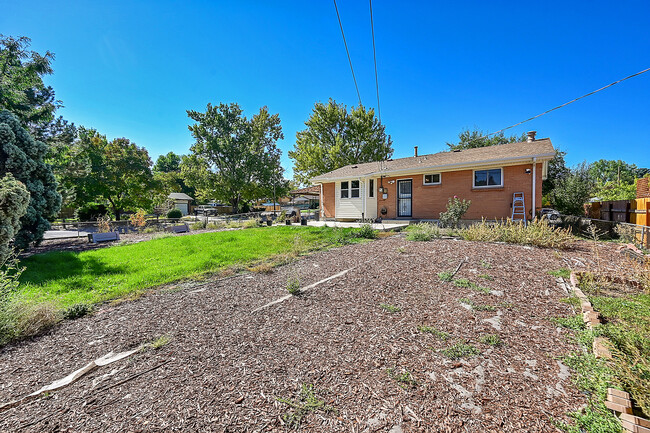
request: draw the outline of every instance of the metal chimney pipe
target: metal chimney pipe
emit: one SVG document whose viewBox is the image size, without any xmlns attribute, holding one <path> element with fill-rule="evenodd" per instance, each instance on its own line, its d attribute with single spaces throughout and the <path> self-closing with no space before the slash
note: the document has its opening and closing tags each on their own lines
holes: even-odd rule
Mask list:
<svg viewBox="0 0 650 433">
<path fill-rule="evenodd" d="M 414 156 L 417 157 L 418 155 L 418 146 L 414 146 Z"/>
<path fill-rule="evenodd" d="M 531 142 L 535 141 L 536 131 L 529 131 L 527 134 L 527 142 Z"/>
</svg>

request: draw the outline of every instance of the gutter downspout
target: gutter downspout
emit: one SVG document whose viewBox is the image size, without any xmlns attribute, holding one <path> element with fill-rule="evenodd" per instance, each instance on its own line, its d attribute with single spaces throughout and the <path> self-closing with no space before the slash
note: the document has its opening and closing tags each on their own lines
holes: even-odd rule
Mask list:
<svg viewBox="0 0 650 433">
<path fill-rule="evenodd" d="M 366 199 L 367 189 L 365 180 L 362 181 L 360 177 L 359 179 L 360 187 L 363 185 L 362 189 L 361 187 L 360 189 L 360 193 L 363 194 L 362 199 L 362 222 L 365 218 L 366 213 L 366 204 L 367 206 Z"/>
<path fill-rule="evenodd" d="M 320 183 L 320 198 L 319 196 L 320 201 L 319 205 L 320 209 L 321 217 L 324 221 L 325 216 L 324 213 L 324 204 L 323 195 L 323 185 L 324 184 Z"/>
<path fill-rule="evenodd" d="M 532 178 L 533 182 L 532 183 L 532 205 L 531 220 L 535 218 L 536 202 L 536 164 L 537 158 L 533 156 L 533 161 Z"/>
</svg>

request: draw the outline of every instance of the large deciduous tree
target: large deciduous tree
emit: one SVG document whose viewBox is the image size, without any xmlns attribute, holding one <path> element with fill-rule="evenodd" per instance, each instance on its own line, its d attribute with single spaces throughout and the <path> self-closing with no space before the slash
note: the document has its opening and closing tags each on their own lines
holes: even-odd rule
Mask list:
<svg viewBox="0 0 650 433">
<path fill-rule="evenodd" d="M 450 150 L 459 150 L 484 147 L 508 143 L 523 142 L 527 140 L 527 136 L 525 133 L 519 136 L 515 135 L 507 136 L 502 132 L 488 136 L 482 131 L 477 129 L 471 130 L 467 129 L 458 134 L 459 139 L 458 143 L 446 143 Z"/>
<path fill-rule="evenodd" d="M 61 197 L 57 190 L 57 185 L 51 167 L 43 161 L 49 149 L 45 143 L 35 140 L 27 130 L 21 126 L 19 119 L 8 111 L 4 110 L 0 112 L 0 177 L 4 177 L 8 173 L 12 174 L 14 178 L 25 185 L 30 194 L 30 201 L 25 214 L 20 218 L 21 228 L 15 238 L 15 245 L 19 248 L 28 248 L 31 243 L 39 243 L 42 239 L 44 232 L 50 228 L 49 220 L 54 218 L 60 209 Z"/>
<path fill-rule="evenodd" d="M 589 173 L 589 165 L 584 162 L 571 169 L 568 173 L 557 181 L 555 187 L 549 193 L 550 199 L 552 206 L 560 212 L 564 214 L 580 216 L 584 215 L 584 205 L 591 198 L 593 189 L 593 181 Z"/>
<path fill-rule="evenodd" d="M 85 159 L 85 169 L 82 175 L 73 179 L 77 189 L 76 194 L 76 199 L 79 204 L 91 201 L 104 200 L 109 203 L 116 219 L 120 220 L 121 214 L 126 210 L 141 208 L 150 208 L 152 201 L 153 176 L 150 168 L 152 164 L 146 149 L 138 146 L 125 138 L 119 138 L 109 141 L 102 135 L 95 130 L 79 127 L 78 138 L 74 145 L 73 154 L 76 159 Z"/>
<path fill-rule="evenodd" d="M 233 206 L 234 211 L 238 212 L 242 204 L 263 197 L 279 179 L 283 170 L 280 163 L 280 151 L 277 147 L 277 141 L 283 138 L 282 130 L 278 114 L 271 115 L 266 107 L 262 107 L 259 112 L 250 119 L 246 118 L 238 104 L 221 104 L 215 106 L 208 104 L 205 112 L 187 110 L 188 116 L 197 123 L 188 127 L 196 141 L 191 148 L 191 154 L 182 161 L 182 170 L 188 182 L 198 190 L 203 198 L 210 198 L 228 202 Z"/>
<path fill-rule="evenodd" d="M 7 174 L 0 179 L 0 269 L 12 253 L 11 243 L 20 229 L 21 225 L 20 220 L 26 212 L 30 199 L 30 195 L 24 184 L 18 181 L 11 174 Z"/>
<path fill-rule="evenodd" d="M 393 154 L 392 139 L 385 131 L 385 126 L 376 118 L 374 110 L 366 110 L 363 106 L 351 108 L 349 112 L 346 106 L 330 99 L 328 104 L 316 103 L 309 118 L 305 123 L 307 129 L 297 132 L 294 149 L 287 154 L 295 161 L 294 170 L 295 180 L 302 184 L 308 184 L 313 177 L 350 164 L 378 161 L 390 158 Z"/>
</svg>

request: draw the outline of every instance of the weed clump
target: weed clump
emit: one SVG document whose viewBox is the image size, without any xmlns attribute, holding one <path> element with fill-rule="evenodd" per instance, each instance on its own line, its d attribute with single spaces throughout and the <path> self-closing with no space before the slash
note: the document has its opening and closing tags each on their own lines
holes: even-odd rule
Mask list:
<svg viewBox="0 0 650 433">
<path fill-rule="evenodd" d="M 450 272 L 439 272 L 437 275 L 441 281 L 447 282 L 451 282 L 453 278 L 453 274 Z"/>
<path fill-rule="evenodd" d="M 438 226 L 428 223 L 417 223 L 419 224 L 410 225 L 406 228 L 407 234 L 407 239 L 413 241 L 429 241 L 433 239 L 440 238 L 440 230 Z"/>
<path fill-rule="evenodd" d="M 570 248 L 575 239 L 571 233 L 570 228 L 564 229 L 552 226 L 545 220 L 540 220 L 536 219 L 526 225 L 521 222 L 515 222 L 509 219 L 507 221 L 498 223 L 489 223 L 485 220 L 479 223 L 470 226 L 462 230 L 460 234 L 463 239 L 470 241 L 501 242 L 524 245 L 530 245 L 545 248 L 554 248 L 565 249 Z"/>
<path fill-rule="evenodd" d="M 390 304 L 381 303 L 380 306 L 381 308 L 390 313 L 396 313 L 401 311 L 401 308 Z"/>
<path fill-rule="evenodd" d="M 485 335 L 480 337 L 479 341 L 484 344 L 492 346 L 499 346 L 503 344 L 503 343 L 499 335 L 495 334 L 491 334 L 489 335 Z"/>
<path fill-rule="evenodd" d="M 276 398 L 277 401 L 286 404 L 290 408 L 288 412 L 282 415 L 282 419 L 290 428 L 299 429 L 303 419 L 307 415 L 311 413 L 324 413 L 337 412 L 332 406 L 326 405 L 324 400 L 319 399 L 316 395 L 313 384 L 303 384 L 296 400 L 283 398 Z"/>
<path fill-rule="evenodd" d="M 291 277 L 287 280 L 286 287 L 287 291 L 293 296 L 297 296 L 301 294 L 300 285 L 300 281 L 298 277 Z"/>
<path fill-rule="evenodd" d="M 471 345 L 464 342 L 459 342 L 446 349 L 440 351 L 443 355 L 452 360 L 464 358 L 469 358 L 477 355 L 481 352 L 477 348 Z"/>
<path fill-rule="evenodd" d="M 65 319 L 72 320 L 80 318 L 92 312 L 93 308 L 91 305 L 84 303 L 77 303 L 67 308 L 63 313 L 63 318 Z"/>
<path fill-rule="evenodd" d="M 417 386 L 417 382 L 413 379 L 412 375 L 409 371 L 405 369 L 401 369 L 401 372 L 396 372 L 397 368 L 393 367 L 387 369 L 387 373 L 389 377 L 397 382 L 399 386 L 405 389 L 412 386 Z"/>
<path fill-rule="evenodd" d="M 430 333 L 443 340 L 447 340 L 450 336 L 450 334 L 448 333 L 429 326 L 424 325 L 422 326 L 418 326 L 418 331 L 425 333 Z"/>
</svg>

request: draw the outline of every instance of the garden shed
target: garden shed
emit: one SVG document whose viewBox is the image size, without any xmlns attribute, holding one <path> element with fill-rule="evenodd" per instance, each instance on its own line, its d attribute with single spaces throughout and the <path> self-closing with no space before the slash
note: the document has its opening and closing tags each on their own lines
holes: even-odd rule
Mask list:
<svg viewBox="0 0 650 433">
<path fill-rule="evenodd" d="M 179 208 L 184 216 L 190 213 L 191 208 L 191 204 L 194 198 L 184 193 L 170 193 L 168 197 L 172 208 Z"/>
</svg>

